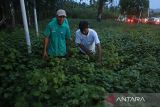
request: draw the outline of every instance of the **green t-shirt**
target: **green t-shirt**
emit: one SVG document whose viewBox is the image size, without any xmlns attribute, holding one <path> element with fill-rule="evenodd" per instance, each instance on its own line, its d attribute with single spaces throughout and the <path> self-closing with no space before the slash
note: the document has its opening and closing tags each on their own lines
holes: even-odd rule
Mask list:
<svg viewBox="0 0 160 107">
<path fill-rule="evenodd" d="M 68 39 L 69 41 L 70 37 L 70 31 L 67 19 L 65 17 L 63 24 L 61 25 L 59 25 L 56 18 L 53 18 L 49 23 L 46 28 L 44 32 L 44 36 L 49 38 L 48 50 L 48 54 L 51 56 L 65 56 L 66 54 L 66 40 L 64 39 Z"/>
</svg>

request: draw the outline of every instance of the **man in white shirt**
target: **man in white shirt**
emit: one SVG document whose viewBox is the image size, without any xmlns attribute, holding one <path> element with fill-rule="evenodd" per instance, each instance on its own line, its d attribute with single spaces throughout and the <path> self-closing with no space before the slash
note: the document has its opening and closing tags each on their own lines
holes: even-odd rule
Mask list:
<svg viewBox="0 0 160 107">
<path fill-rule="evenodd" d="M 75 42 L 78 47 L 79 47 L 80 51 L 80 53 L 89 55 L 90 56 L 92 54 L 97 54 L 98 57 L 97 60 L 100 64 L 102 60 L 101 53 L 101 48 L 100 41 L 97 34 L 95 30 L 89 28 L 89 25 L 87 21 L 80 21 L 79 25 L 79 29 L 76 32 Z"/>
</svg>

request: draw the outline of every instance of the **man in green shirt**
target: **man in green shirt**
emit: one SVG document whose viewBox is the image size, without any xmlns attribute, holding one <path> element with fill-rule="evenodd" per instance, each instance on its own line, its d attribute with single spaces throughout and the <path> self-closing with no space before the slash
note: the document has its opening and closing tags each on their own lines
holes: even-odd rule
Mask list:
<svg viewBox="0 0 160 107">
<path fill-rule="evenodd" d="M 44 32 L 44 47 L 43 58 L 46 59 L 49 57 L 47 56 L 54 57 L 65 57 L 67 55 L 67 51 L 69 47 L 68 43 L 70 39 L 70 31 L 67 19 L 66 18 L 66 14 L 65 10 L 59 9 L 57 12 L 56 17 L 51 20 L 47 26 Z"/>
</svg>

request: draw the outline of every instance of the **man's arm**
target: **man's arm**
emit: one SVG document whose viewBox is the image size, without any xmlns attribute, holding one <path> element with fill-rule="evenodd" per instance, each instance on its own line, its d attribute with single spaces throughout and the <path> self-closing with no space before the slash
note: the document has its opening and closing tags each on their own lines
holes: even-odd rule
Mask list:
<svg viewBox="0 0 160 107">
<path fill-rule="evenodd" d="M 88 55 L 92 54 L 91 53 L 91 51 L 86 48 L 85 47 L 84 45 L 80 44 L 77 45 Z"/>
<path fill-rule="evenodd" d="M 50 22 L 46 27 L 44 33 L 43 37 L 44 36 L 43 44 L 44 48 L 43 53 L 43 57 L 44 59 L 48 59 L 48 51 L 49 37 L 51 33 L 51 31 Z"/>
<path fill-rule="evenodd" d="M 98 57 L 97 55 L 98 58 L 97 59 L 98 63 L 101 63 L 102 61 L 102 51 L 100 43 L 98 43 L 97 45 L 96 43 L 97 53 Z"/>
<path fill-rule="evenodd" d="M 48 51 L 47 53 L 49 39 L 47 38 L 49 37 L 45 37 L 44 40 L 44 45 L 43 58 L 46 59 L 48 58 Z"/>
</svg>

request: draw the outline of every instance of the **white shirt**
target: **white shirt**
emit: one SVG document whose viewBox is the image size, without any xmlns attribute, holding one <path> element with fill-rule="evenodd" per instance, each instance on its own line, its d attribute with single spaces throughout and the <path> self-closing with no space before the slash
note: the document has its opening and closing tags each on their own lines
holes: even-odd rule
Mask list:
<svg viewBox="0 0 160 107">
<path fill-rule="evenodd" d="M 95 45 L 100 43 L 98 36 L 95 30 L 89 28 L 88 30 L 90 31 L 88 32 L 87 36 L 81 33 L 80 29 L 79 28 L 76 32 L 75 43 L 78 44 L 82 44 L 82 45 L 93 53 L 95 53 Z M 81 49 L 80 47 L 80 51 L 84 53 L 86 53 Z"/>
</svg>

